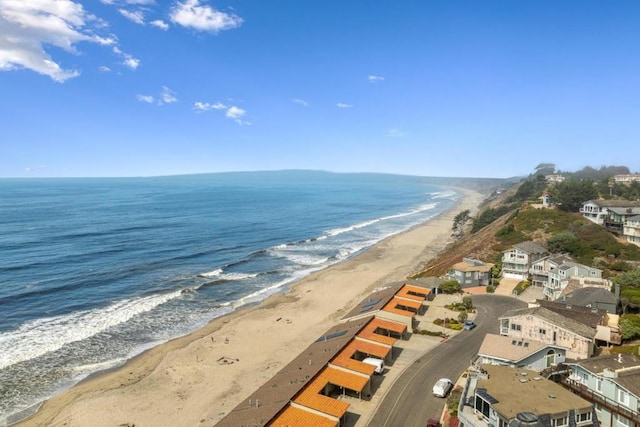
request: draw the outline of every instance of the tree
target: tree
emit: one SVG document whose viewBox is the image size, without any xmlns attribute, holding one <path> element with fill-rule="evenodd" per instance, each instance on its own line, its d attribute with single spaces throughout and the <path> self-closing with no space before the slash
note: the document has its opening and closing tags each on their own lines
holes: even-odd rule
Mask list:
<svg viewBox="0 0 640 427">
<path fill-rule="evenodd" d="M 578 239 L 574 233 L 570 231 L 562 231 L 551 236 L 547 241 L 547 248 L 551 253 L 574 252 L 575 246 L 577 242 L 578 244 Z"/>
<path fill-rule="evenodd" d="M 460 238 L 464 237 L 466 225 L 471 218 L 469 208 L 457 214 L 454 218 L 452 229 L 453 230 L 452 237 L 456 238 Z"/>
<path fill-rule="evenodd" d="M 554 174 L 556 165 L 552 163 L 539 163 L 535 168 L 535 174 L 544 176 L 545 175 Z"/>
<path fill-rule="evenodd" d="M 636 314 L 626 314 L 621 317 L 620 320 L 621 335 L 624 340 L 630 340 L 640 338 L 640 315 Z"/>
<path fill-rule="evenodd" d="M 449 280 L 442 283 L 439 288 L 442 292 L 449 294 L 452 294 L 460 292 L 461 288 L 461 287 L 460 283 L 456 280 Z"/>
<path fill-rule="evenodd" d="M 464 296 L 462 300 L 462 303 L 467 311 L 473 309 L 473 305 L 471 296 Z"/>
<path fill-rule="evenodd" d="M 574 180 L 569 180 L 558 184 L 552 189 L 553 197 L 561 210 L 572 212 L 577 212 L 584 202 L 596 198 L 598 194 L 593 181 L 588 179 L 578 181 Z"/>
</svg>

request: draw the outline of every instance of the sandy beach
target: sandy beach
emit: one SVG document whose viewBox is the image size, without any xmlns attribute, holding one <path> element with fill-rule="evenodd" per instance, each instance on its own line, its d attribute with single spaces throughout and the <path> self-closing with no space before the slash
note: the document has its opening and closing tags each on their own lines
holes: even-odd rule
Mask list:
<svg viewBox="0 0 640 427">
<path fill-rule="evenodd" d="M 474 191 L 461 190 L 465 195 L 453 209 L 423 224 L 383 241 L 356 257 L 313 274 L 296 283 L 289 292 L 270 297 L 258 306 L 243 309 L 213 321 L 199 330 L 146 351 L 115 370 L 97 375 L 46 401 L 38 412 L 18 425 L 25 426 L 212 426 L 334 324 L 352 307 L 374 289 L 392 281 L 402 280 L 444 249 L 449 241 L 453 219 L 458 212 L 467 209 L 474 213 L 484 196 Z"/>
</svg>

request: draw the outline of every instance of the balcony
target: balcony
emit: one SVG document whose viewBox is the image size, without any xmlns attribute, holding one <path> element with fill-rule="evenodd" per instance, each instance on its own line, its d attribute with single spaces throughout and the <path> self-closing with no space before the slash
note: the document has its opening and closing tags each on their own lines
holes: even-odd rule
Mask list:
<svg viewBox="0 0 640 427">
<path fill-rule="evenodd" d="M 626 418 L 632 420 L 636 425 L 640 423 L 640 413 L 637 413 L 629 408 L 624 406 L 613 400 L 603 396 L 591 390 L 579 382 L 566 377 L 561 379 L 561 383 L 575 393 L 587 400 L 595 404 L 597 404 L 605 408 L 611 412 L 621 415 Z"/>
</svg>

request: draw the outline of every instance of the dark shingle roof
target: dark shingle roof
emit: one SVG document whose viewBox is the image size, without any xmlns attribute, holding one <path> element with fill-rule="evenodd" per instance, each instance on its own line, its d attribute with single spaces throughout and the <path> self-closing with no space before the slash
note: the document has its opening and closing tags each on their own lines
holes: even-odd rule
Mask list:
<svg viewBox="0 0 640 427">
<path fill-rule="evenodd" d="M 612 355 L 607 355 L 590 358 L 576 363 L 576 365 L 580 366 L 589 371 L 595 374 L 601 374 L 606 369 L 617 372 L 618 378 L 611 378 L 611 380 L 617 383 L 636 396 L 640 396 L 640 358 L 633 354 L 614 354 Z"/>
<path fill-rule="evenodd" d="M 531 254 L 538 254 L 547 253 L 548 251 L 547 249 L 540 245 L 532 241 L 526 241 L 514 245 L 514 248 L 515 247 L 524 251 Z"/>
<path fill-rule="evenodd" d="M 562 302 L 574 306 L 581 306 L 586 307 L 595 303 L 613 304 L 617 304 L 617 298 L 613 293 L 605 289 L 594 287 L 586 287 L 577 289 L 570 293 L 562 297 Z"/>
<path fill-rule="evenodd" d="M 596 309 L 577 305 L 573 305 L 561 302 L 541 300 L 537 300 L 537 302 L 540 306 L 552 311 L 564 317 L 571 319 L 584 325 L 594 330 L 600 324 L 602 320 L 607 314 L 606 310 Z"/>
</svg>

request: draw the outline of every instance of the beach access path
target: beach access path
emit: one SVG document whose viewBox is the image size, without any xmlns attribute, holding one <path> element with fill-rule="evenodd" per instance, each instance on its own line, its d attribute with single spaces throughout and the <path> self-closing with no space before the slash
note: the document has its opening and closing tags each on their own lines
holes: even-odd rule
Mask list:
<svg viewBox="0 0 640 427">
<path fill-rule="evenodd" d="M 457 213 L 469 209 L 473 215 L 485 196 L 472 190 L 458 190 L 464 194 L 453 209 L 407 231 L 384 240 L 358 256 L 315 273 L 301 280 L 288 292 L 272 296 L 258 306 L 240 310 L 211 322 L 201 329 L 153 348 L 134 358 L 118 369 L 95 376 L 46 401 L 38 412 L 18 425 L 25 426 L 189 426 L 212 426 L 293 359 L 371 292 L 387 283 L 402 280 L 413 273 L 444 249 L 450 241 L 453 219 Z"/>
</svg>

